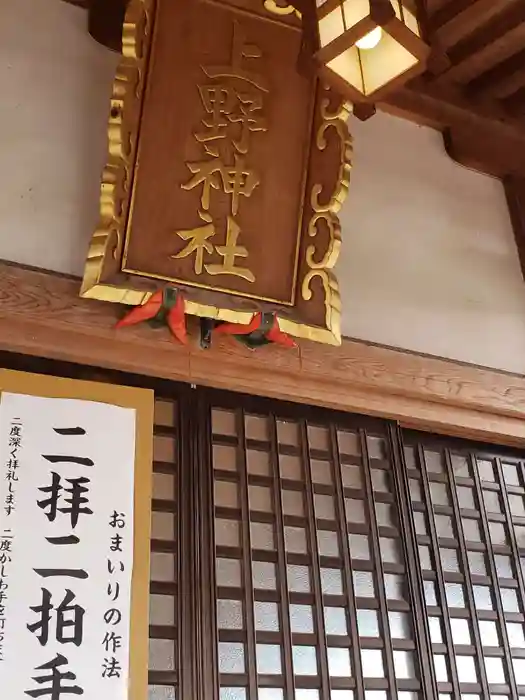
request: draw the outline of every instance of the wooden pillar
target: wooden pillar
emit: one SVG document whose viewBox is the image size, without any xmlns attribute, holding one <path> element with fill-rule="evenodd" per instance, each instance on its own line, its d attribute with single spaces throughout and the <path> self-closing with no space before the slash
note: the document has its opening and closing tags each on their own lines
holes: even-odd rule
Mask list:
<svg viewBox="0 0 525 700">
<path fill-rule="evenodd" d="M 525 177 L 513 176 L 508 176 L 503 179 L 504 187 L 518 252 L 523 276 L 525 280 Z"/>
</svg>

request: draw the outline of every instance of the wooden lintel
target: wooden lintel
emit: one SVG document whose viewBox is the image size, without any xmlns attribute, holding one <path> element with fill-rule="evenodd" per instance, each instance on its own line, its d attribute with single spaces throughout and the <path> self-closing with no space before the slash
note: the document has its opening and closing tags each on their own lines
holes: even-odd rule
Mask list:
<svg viewBox="0 0 525 700">
<path fill-rule="evenodd" d="M 0 350 L 114 369 L 344 410 L 398 419 L 403 425 L 466 437 L 516 445 L 525 445 L 525 377 L 518 376 L 347 340 L 338 349 L 303 341 L 296 351 L 268 347 L 252 352 L 230 339 L 216 342 L 209 351 L 201 351 L 195 344 L 185 347 L 173 342 L 166 329 L 154 330 L 146 325 L 116 331 L 114 325 L 123 310 L 116 305 L 78 298 L 79 280 L 40 271 L 29 270 L 0 262 Z"/>
</svg>

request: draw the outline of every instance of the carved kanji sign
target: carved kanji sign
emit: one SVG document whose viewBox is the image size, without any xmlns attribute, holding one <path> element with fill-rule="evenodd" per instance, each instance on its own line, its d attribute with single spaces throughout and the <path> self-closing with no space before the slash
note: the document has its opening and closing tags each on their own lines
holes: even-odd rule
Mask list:
<svg viewBox="0 0 525 700">
<path fill-rule="evenodd" d="M 332 271 L 341 241 L 336 214 L 348 185 L 350 143 L 345 124 L 349 106 L 317 82 L 316 77 L 302 75 L 296 70 L 302 31 L 296 16 L 281 10 L 276 3 L 251 0 L 197 0 L 183 4 L 167 0 L 130 0 L 124 27 L 123 55 L 115 80 L 109 127 L 109 162 L 103 174 L 100 224 L 92 240 L 82 290 L 82 296 L 138 305 L 163 284 L 175 286 L 184 293 L 186 312 L 246 324 L 258 310 L 278 313 L 280 326 L 291 334 L 334 343 L 340 342 L 338 289 Z"/>
</svg>

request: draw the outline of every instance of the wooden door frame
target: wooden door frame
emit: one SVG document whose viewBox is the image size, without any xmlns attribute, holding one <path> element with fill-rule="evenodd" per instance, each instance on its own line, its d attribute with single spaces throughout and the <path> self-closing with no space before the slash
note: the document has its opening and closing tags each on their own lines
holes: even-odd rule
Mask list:
<svg viewBox="0 0 525 700">
<path fill-rule="evenodd" d="M 345 339 L 341 347 L 333 347 L 302 341 L 296 351 L 269 347 L 252 352 L 229 339 L 216 342 L 210 350 L 202 351 L 193 343 L 186 347 L 176 344 L 165 329 L 153 330 L 145 324 L 116 332 L 114 325 L 123 309 L 111 304 L 78 298 L 80 282 L 75 278 L 0 262 L 0 350 L 155 377 L 398 420 L 402 426 L 467 438 L 518 446 L 525 445 L 525 377 Z"/>
</svg>

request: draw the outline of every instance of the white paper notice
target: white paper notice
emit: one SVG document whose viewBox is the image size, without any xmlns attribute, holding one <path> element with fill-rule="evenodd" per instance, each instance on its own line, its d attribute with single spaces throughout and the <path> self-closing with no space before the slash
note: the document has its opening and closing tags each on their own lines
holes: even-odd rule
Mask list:
<svg viewBox="0 0 525 700">
<path fill-rule="evenodd" d="M 135 410 L 81 400 L 51 399 L 4 393 L 0 403 L 0 696 L 7 699 L 42 698 L 46 700 L 67 700 L 82 695 L 88 700 L 128 700 L 131 577 L 133 564 L 133 509 L 135 429 Z"/>
</svg>

